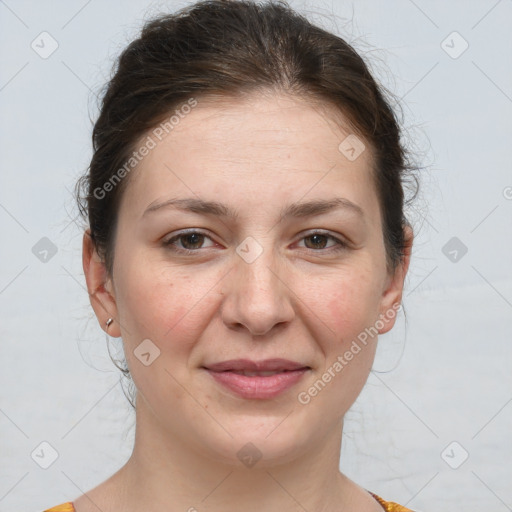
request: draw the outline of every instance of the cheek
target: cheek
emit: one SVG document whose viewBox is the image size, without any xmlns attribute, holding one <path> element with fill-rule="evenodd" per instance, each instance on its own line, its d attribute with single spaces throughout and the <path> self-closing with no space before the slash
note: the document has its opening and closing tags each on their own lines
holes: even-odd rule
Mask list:
<svg viewBox="0 0 512 512">
<path fill-rule="evenodd" d="M 321 381 L 328 382 L 326 391 L 318 402 L 318 407 L 332 411 L 333 415 L 342 417 L 358 397 L 368 378 L 373 362 L 377 345 L 377 338 L 369 335 L 368 327 L 372 325 L 375 319 L 376 297 L 376 287 L 372 285 L 371 281 L 360 276 L 360 278 L 341 280 L 332 283 L 324 297 L 323 302 L 318 302 L 315 307 L 318 314 L 323 313 L 324 322 L 334 331 L 334 336 L 322 337 L 321 342 L 325 358 L 319 371 Z"/>
<path fill-rule="evenodd" d="M 163 396 L 177 403 L 186 399 L 187 393 L 178 383 L 185 380 L 188 370 L 187 364 L 191 352 L 204 327 L 205 319 L 209 318 L 209 314 L 212 304 L 202 287 L 194 287 L 189 277 L 170 270 L 153 274 L 140 267 L 124 274 L 120 280 L 124 285 L 119 290 L 118 305 L 121 323 L 124 328 L 122 333 L 126 358 L 137 389 L 154 406 Z M 158 355 L 149 366 L 145 366 L 136 356 L 136 351 L 142 341 L 148 339 L 155 344 L 159 351 Z"/>
<path fill-rule="evenodd" d="M 322 311 L 324 316 L 328 315 L 325 321 L 337 335 L 338 339 L 347 340 L 347 337 L 355 336 L 366 328 L 374 320 L 378 306 L 377 286 L 371 273 L 353 271 L 350 276 L 339 277 L 331 280 L 329 286 L 319 299 L 315 307 L 318 311 Z"/>
<path fill-rule="evenodd" d="M 126 271 L 120 280 L 124 285 L 119 290 L 118 305 L 121 323 L 127 328 L 123 336 L 132 347 L 145 338 L 149 338 L 159 347 L 163 354 L 172 349 L 173 354 L 186 353 L 194 343 L 210 317 L 214 308 L 214 293 L 207 294 L 216 281 L 215 276 L 210 279 L 201 280 L 201 286 L 188 274 L 169 268 L 155 272 L 148 266 L 140 266 Z"/>
</svg>

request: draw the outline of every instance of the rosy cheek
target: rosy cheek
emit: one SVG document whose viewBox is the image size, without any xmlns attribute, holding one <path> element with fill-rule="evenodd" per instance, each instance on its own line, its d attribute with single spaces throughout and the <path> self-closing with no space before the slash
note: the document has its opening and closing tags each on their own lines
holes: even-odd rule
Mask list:
<svg viewBox="0 0 512 512">
<path fill-rule="evenodd" d="M 350 345 L 351 340 L 355 339 L 360 332 L 364 330 L 370 316 L 367 303 L 363 297 L 354 290 L 346 290 L 331 296 L 326 304 L 324 310 L 328 312 L 329 317 L 326 319 L 326 323 L 334 333 L 332 337 L 334 345 L 338 348 L 342 348 L 346 345 Z"/>
<path fill-rule="evenodd" d="M 148 302 L 145 307 L 151 309 L 146 313 L 150 323 L 149 327 L 152 333 L 159 338 L 160 342 L 165 344 L 176 343 L 179 339 L 182 345 L 186 343 L 187 336 L 193 336 L 195 331 L 193 323 L 194 314 L 193 313 L 194 309 L 187 299 L 187 297 L 177 297 L 171 300 L 167 297 L 161 298 L 155 297 L 152 302 Z"/>
</svg>

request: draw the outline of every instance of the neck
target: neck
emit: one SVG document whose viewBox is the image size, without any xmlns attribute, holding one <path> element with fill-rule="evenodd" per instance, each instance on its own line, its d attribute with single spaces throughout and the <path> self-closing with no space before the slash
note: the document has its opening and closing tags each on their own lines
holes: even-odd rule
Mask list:
<svg viewBox="0 0 512 512">
<path fill-rule="evenodd" d="M 339 472 L 339 461 L 343 422 L 339 423 L 328 435 L 293 459 L 276 461 L 261 459 L 250 467 L 239 464 L 220 461 L 221 457 L 198 446 L 187 445 L 181 438 L 179 443 L 169 432 L 164 432 L 156 419 L 148 409 L 142 397 L 138 397 L 135 444 L 132 455 L 124 467 L 115 475 L 120 497 L 119 508 L 128 512 L 160 507 L 170 510 L 193 512 L 206 509 L 210 512 L 224 512 L 228 503 L 230 509 L 241 509 L 245 512 L 290 512 L 300 510 L 314 510 L 320 512 L 331 512 L 350 509 L 357 493 L 361 497 L 361 489 Z"/>
</svg>

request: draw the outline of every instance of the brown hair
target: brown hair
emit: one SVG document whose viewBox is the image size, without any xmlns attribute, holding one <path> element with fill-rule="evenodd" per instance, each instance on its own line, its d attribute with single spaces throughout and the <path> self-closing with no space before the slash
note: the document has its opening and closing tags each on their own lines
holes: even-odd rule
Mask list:
<svg viewBox="0 0 512 512">
<path fill-rule="evenodd" d="M 260 91 L 277 91 L 309 98 L 313 102 L 328 105 L 348 119 L 354 132 L 373 150 L 374 159 L 373 174 L 380 205 L 388 270 L 394 270 L 404 256 L 405 243 L 403 228 L 409 224 L 404 214 L 404 186 L 411 177 L 417 188 L 418 183 L 401 138 L 401 130 L 395 114 L 384 94 L 384 88 L 376 83 L 363 59 L 345 40 L 314 25 L 293 10 L 282 0 L 260 3 L 242 0 L 204 0 L 191 5 L 173 14 L 163 14 L 145 23 L 139 37 L 130 43 L 119 56 L 103 96 L 100 112 L 92 133 L 93 155 L 88 171 L 76 184 L 77 201 L 81 215 L 89 221 L 92 239 L 99 254 L 105 262 L 108 273 L 112 276 L 117 215 L 122 194 L 129 180 L 128 175 L 105 193 L 97 194 L 128 161 L 141 138 L 188 99 L 210 96 L 234 97 Z"/>
</svg>

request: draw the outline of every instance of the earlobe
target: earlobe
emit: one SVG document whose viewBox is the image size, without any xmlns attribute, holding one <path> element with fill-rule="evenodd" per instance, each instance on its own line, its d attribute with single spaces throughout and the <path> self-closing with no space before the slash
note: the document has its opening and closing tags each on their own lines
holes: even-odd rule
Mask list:
<svg viewBox="0 0 512 512">
<path fill-rule="evenodd" d="M 82 263 L 88 291 L 91 304 L 102 329 L 107 331 L 106 323 L 109 318 L 118 319 L 118 313 L 111 279 L 108 275 L 105 264 L 99 256 L 90 234 L 90 228 L 84 232 L 83 243 Z M 121 336 L 119 326 L 119 322 L 114 322 L 109 326 L 108 333 L 110 336 L 117 337 Z"/>
</svg>

